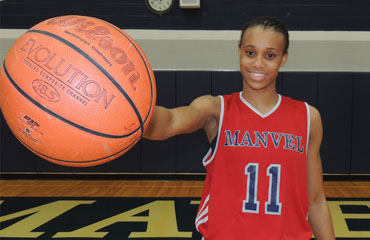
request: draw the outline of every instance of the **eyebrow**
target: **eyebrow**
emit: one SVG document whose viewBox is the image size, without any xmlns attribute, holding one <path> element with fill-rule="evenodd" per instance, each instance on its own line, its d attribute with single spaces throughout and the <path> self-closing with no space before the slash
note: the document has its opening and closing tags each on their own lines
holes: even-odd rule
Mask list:
<svg viewBox="0 0 370 240">
<path fill-rule="evenodd" d="M 248 45 L 243 46 L 244 48 L 249 47 L 255 48 L 255 46 L 250 44 Z M 270 50 L 278 51 L 276 48 L 266 48 Z"/>
<path fill-rule="evenodd" d="M 253 45 L 245 45 L 242 47 L 251 47 L 255 48 L 255 46 Z"/>
</svg>

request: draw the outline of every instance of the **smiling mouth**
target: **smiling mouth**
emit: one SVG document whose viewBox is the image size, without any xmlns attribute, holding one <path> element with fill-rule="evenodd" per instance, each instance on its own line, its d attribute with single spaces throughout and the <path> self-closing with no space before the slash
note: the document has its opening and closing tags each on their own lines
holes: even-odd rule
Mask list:
<svg viewBox="0 0 370 240">
<path fill-rule="evenodd" d="M 253 78 L 257 80 L 261 79 L 267 76 L 269 74 L 265 73 L 250 72 L 247 73 Z"/>
</svg>

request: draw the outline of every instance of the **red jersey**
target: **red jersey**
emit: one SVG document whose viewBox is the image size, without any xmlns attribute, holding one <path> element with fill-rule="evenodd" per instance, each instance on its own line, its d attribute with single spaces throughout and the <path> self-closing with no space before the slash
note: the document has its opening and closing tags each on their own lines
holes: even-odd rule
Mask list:
<svg viewBox="0 0 370 240">
<path fill-rule="evenodd" d="M 279 100 L 275 107 L 267 114 L 261 114 L 242 97 L 241 92 L 221 97 L 221 110 L 217 140 L 215 147 L 211 149 L 202 161 L 207 171 L 203 194 L 196 220 L 196 227 L 206 240 L 238 240 L 242 239 L 253 240 L 306 240 L 312 238 L 312 231 L 308 222 L 307 160 L 306 156 L 309 136 L 310 118 L 309 108 L 306 103 L 278 95 Z"/>
</svg>

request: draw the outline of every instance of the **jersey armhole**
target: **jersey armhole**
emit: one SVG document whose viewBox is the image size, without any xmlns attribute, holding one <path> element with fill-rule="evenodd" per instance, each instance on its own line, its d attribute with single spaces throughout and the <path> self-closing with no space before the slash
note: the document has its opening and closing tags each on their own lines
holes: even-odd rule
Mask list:
<svg viewBox="0 0 370 240">
<path fill-rule="evenodd" d="M 307 113 L 307 133 L 306 148 L 306 156 L 308 152 L 309 141 L 310 137 L 310 129 L 311 119 L 310 112 L 310 108 L 307 102 L 304 102 L 306 107 Z"/>
<path fill-rule="evenodd" d="M 219 142 L 220 134 L 222 127 L 223 120 L 224 116 L 224 100 L 223 96 L 219 96 L 221 101 L 221 105 L 219 121 L 218 131 L 216 136 L 211 143 L 210 149 L 209 150 L 203 159 L 203 163 L 204 167 L 211 163 L 214 158 L 214 157 L 216 154 Z"/>
<path fill-rule="evenodd" d="M 217 134 L 213 140 L 212 141 L 210 145 L 211 150 L 214 151 L 217 145 L 217 142 L 219 133 L 217 131 Z"/>
</svg>

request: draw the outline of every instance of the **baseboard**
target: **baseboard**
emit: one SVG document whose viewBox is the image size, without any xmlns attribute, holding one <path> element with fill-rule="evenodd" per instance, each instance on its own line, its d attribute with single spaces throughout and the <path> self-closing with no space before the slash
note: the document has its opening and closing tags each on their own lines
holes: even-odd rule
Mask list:
<svg viewBox="0 0 370 240">
<path fill-rule="evenodd" d="M 0 179 L 7 180 L 13 180 L 20 179 L 29 180 L 33 179 L 62 180 L 180 180 L 178 181 L 185 180 L 204 181 L 205 177 L 205 173 L 101 173 L 97 172 L 91 173 L 82 173 L 54 172 L 0 172 Z M 324 181 L 370 181 L 370 174 L 323 174 Z"/>
<path fill-rule="evenodd" d="M 0 172 L 0 179 L 5 180 L 37 180 L 43 180 L 41 179 L 50 180 L 174 180 L 185 181 L 187 180 L 202 181 L 206 178 L 204 173 L 75 173 L 57 172 L 59 173 L 49 172 L 36 173 L 34 172 Z"/>
</svg>

